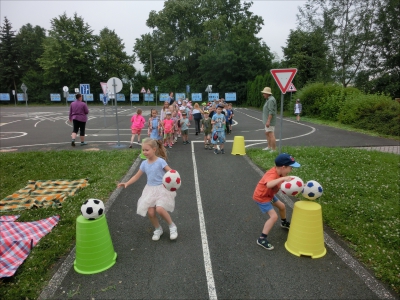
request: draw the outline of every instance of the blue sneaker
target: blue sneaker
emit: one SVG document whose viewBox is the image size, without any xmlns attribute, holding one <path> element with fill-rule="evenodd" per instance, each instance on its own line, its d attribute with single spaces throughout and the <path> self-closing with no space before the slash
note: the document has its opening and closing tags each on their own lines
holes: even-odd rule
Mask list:
<svg viewBox="0 0 400 300">
<path fill-rule="evenodd" d="M 267 250 L 272 250 L 275 248 L 266 240 L 268 239 L 260 239 L 260 237 L 257 241 L 257 244 Z"/>
</svg>

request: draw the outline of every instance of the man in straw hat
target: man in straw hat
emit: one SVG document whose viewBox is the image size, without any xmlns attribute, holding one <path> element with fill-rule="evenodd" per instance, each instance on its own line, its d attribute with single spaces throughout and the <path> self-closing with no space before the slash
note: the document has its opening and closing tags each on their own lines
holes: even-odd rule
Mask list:
<svg viewBox="0 0 400 300">
<path fill-rule="evenodd" d="M 262 150 L 267 150 L 272 152 L 276 151 L 276 139 L 274 133 L 276 123 L 277 107 L 276 100 L 273 96 L 271 92 L 271 87 L 266 87 L 261 92 L 266 101 L 263 107 L 263 112 L 262 116 L 263 120 L 263 124 L 265 125 L 265 130 L 267 142 L 268 146 Z"/>
</svg>

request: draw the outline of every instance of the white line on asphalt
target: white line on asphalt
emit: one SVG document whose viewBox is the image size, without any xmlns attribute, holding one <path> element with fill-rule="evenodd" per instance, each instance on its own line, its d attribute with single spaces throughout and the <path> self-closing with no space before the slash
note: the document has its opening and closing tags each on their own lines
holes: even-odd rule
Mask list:
<svg viewBox="0 0 400 300">
<path fill-rule="evenodd" d="M 195 185 L 197 204 L 199 216 L 200 228 L 201 238 L 202 240 L 203 256 L 208 287 L 209 299 L 217 299 L 215 284 L 213 275 L 212 266 L 208 244 L 205 221 L 204 216 L 200 191 L 199 184 L 198 176 L 197 167 L 194 149 L 194 145 L 191 143 L 192 153 L 192 157 L 194 173 Z"/>
<path fill-rule="evenodd" d="M 10 137 L 4 137 L 4 138 L 0 136 L 0 140 L 3 140 L 16 138 L 21 137 L 27 135 L 27 133 L 25 132 L 3 132 L 0 134 L 6 134 L 11 133 L 15 134 L 17 133 L 21 135 Z M 12 147 L 10 148 L 14 148 L 16 147 Z"/>
<path fill-rule="evenodd" d="M 356 260 L 345 250 L 339 245 L 324 231 L 324 237 L 326 245 L 334 251 L 337 255 L 353 272 L 357 274 L 370 290 L 374 292 L 380 299 L 395 299 L 391 293 L 378 281 Z M 280 192 L 279 191 L 279 196 L 293 211 L 294 203 L 287 195 Z M 264 174 L 262 170 L 252 162 L 248 156 L 244 156 L 245 159 L 256 172 L 262 177 Z"/>
<path fill-rule="evenodd" d="M 0 126 L 2 126 L 16 122 L 22 121 L 20 120 L 16 120 L 14 121 L 13 121 L 5 123 L 0 123 Z"/>
</svg>

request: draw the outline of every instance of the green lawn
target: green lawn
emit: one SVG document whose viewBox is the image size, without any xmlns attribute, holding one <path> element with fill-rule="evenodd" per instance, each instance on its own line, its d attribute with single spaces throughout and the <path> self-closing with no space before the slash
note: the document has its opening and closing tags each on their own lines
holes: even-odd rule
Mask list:
<svg viewBox="0 0 400 300">
<path fill-rule="evenodd" d="M 43 237 L 24 262 L 18 269 L 13 277 L 0 279 L 0 299 L 36 299 L 51 276 L 49 270 L 72 249 L 75 239 L 75 229 L 76 219 L 80 214 L 80 208 L 82 203 L 89 198 L 96 198 L 101 199 L 105 202 L 116 188 L 116 184 L 127 172 L 139 153 L 139 150 L 121 150 L 93 152 L 72 151 L 27 152 L 19 153 L 0 153 L 0 199 L 1 199 L 26 186 L 28 180 L 35 180 L 74 179 L 89 178 L 90 185 L 65 201 L 61 209 L 46 208 L 26 210 L 17 212 L 2 212 L 0 215 L 20 215 L 18 221 L 35 221 L 55 215 L 60 215 L 60 221 L 49 234 Z"/>
<path fill-rule="evenodd" d="M 349 242 L 349 246 L 354 250 L 358 259 L 374 272 L 376 277 L 389 285 L 398 293 L 400 289 L 400 253 L 399 188 L 399 180 L 400 156 L 395 154 L 372 151 L 344 148 L 304 147 L 282 147 L 282 151 L 291 154 L 301 164 L 301 168 L 296 169 L 290 174 L 298 176 L 305 182 L 309 180 L 316 180 L 324 187 L 324 193 L 317 201 L 322 207 L 324 224 L 332 228 L 336 233 Z M 276 155 L 257 149 L 248 149 L 247 154 L 257 165 L 266 170 L 274 166 L 274 159 Z"/>
</svg>

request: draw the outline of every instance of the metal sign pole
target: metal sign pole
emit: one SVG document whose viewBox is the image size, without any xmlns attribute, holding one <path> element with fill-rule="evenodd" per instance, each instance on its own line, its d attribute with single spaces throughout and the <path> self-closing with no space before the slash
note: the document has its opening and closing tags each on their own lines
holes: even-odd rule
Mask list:
<svg viewBox="0 0 400 300">
<path fill-rule="evenodd" d="M 117 97 L 116 88 L 117 84 L 115 82 L 115 77 L 113 80 L 114 93 L 115 101 L 115 106 L 116 120 L 117 130 L 118 142 L 118 146 L 120 146 L 119 128 L 118 121 L 117 104 Z"/>
<path fill-rule="evenodd" d="M 280 128 L 279 145 L 279 154 L 281 154 L 281 149 L 282 133 L 283 116 L 283 109 L 284 95 L 285 94 L 281 93 L 281 108 L 280 119 L 281 117 L 280 122 Z"/>
</svg>

